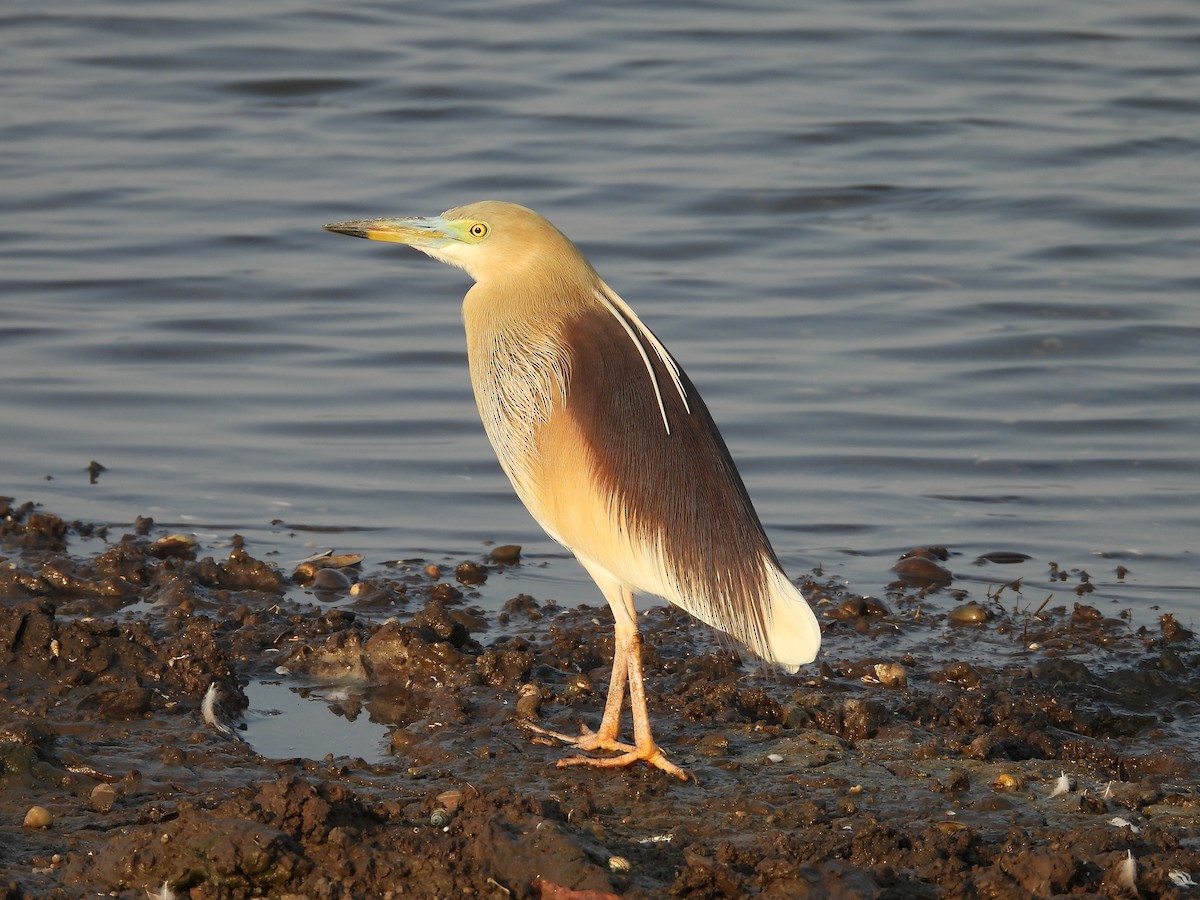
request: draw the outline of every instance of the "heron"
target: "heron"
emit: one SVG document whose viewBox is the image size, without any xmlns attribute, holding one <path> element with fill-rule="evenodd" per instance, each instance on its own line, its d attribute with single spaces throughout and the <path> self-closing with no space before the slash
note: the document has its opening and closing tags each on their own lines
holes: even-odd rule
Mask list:
<svg viewBox="0 0 1200 900">
<path fill-rule="evenodd" d="M 523 504 L 549 536 L 572 553 L 598 586 L 613 613 L 615 644 L 608 692 L 599 728 L 572 735 L 531 727 L 576 749 L 557 764 L 617 768 L 642 762 L 686 781 L 691 774 L 669 760 L 653 738 L 647 705 L 634 594 L 658 596 L 746 645 L 761 658 L 793 672 L 816 657 L 821 638 L 819 623 L 804 597 L 783 571 L 720 432 L 690 379 L 665 346 L 597 272 L 571 240 L 538 213 L 510 202 L 484 201 L 450 209 L 438 216 L 357 220 L 324 225 L 325 230 L 366 239 L 404 244 L 466 272 L 474 282 L 462 300 L 470 377 L 481 420 L 501 466 Z M 634 743 L 621 740 L 620 727 L 626 689 L 630 700 Z"/>
</svg>

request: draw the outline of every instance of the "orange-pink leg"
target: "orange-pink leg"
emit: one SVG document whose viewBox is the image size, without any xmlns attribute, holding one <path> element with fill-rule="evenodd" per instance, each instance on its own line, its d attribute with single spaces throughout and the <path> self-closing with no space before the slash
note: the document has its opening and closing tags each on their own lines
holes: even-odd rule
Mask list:
<svg viewBox="0 0 1200 900">
<path fill-rule="evenodd" d="M 608 697 L 599 730 L 595 733 L 585 727 L 580 737 L 572 737 L 532 726 L 534 730 L 571 744 L 580 751 L 604 750 L 618 752 L 612 757 L 571 756 L 559 761 L 558 767 L 582 765 L 604 768 L 624 767 L 643 761 L 685 781 L 694 776 L 669 761 L 653 740 L 646 702 L 641 655 L 642 642 L 636 626 L 636 613 L 632 593 L 607 577 L 598 577 L 592 572 L 613 610 L 615 619 L 615 651 Z M 629 690 L 634 732 L 634 744 L 630 745 L 617 740 L 626 685 Z"/>
<path fill-rule="evenodd" d="M 634 746 L 618 741 L 620 722 L 627 679 L 629 657 L 620 644 L 620 635 L 618 635 L 605 708 L 599 730 L 594 732 L 585 725 L 581 727 L 581 735 L 573 736 L 543 728 L 528 722 L 522 723 L 527 729 L 569 744 L 582 751 L 605 750 L 627 752 L 633 750 Z"/>
</svg>

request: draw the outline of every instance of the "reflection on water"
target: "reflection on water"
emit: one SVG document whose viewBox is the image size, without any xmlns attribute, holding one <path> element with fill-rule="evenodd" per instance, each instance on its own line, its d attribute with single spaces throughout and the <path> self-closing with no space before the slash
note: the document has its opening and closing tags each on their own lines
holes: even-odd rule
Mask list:
<svg viewBox="0 0 1200 900">
<path fill-rule="evenodd" d="M 818 564 L 865 593 L 879 591 L 897 554 L 915 545 L 946 544 L 964 577 L 979 554 L 1004 549 L 1090 570 L 1102 588 L 1088 600 L 1200 611 L 1193 585 L 1198 528 L 1197 391 L 1200 61 L 1194 51 L 1200 11 L 1170 0 L 1142 8 L 1083 3 L 967 8 L 940 0 L 803 9 L 771 1 L 728 9 L 666 3 L 651 10 L 513 2 L 472 5 L 469 13 L 372 5 L 350 11 L 272 0 L 264 5 L 113 3 L 81 10 L 56 2 L 0 12 L 0 166 L 7 214 L 0 230 L 0 490 L 73 517 L 120 522 L 146 514 L 177 529 L 243 533 L 257 551 L 297 559 L 315 545 L 368 554 L 368 564 L 420 553 L 478 555 L 485 539 L 522 544 L 532 556 L 561 557 L 511 495 L 474 416 L 458 318 L 464 278 L 406 250 L 341 241 L 319 230 L 323 222 L 377 214 L 424 214 L 488 196 L 526 202 L 560 224 L 673 351 L 706 396 L 788 569 L 798 574 Z M 553 565 L 559 599 L 597 600 L 581 571 L 566 559 Z M 288 530 L 289 520 L 332 530 L 318 534 Z M 86 476 L 90 460 L 107 467 L 93 486 Z"/>
<path fill-rule="evenodd" d="M 246 728 L 241 734 L 258 753 L 269 758 L 282 759 L 300 757 L 318 759 L 330 754 L 336 757 L 360 758 L 368 762 L 377 762 L 388 758 L 387 723 L 374 722 L 363 708 L 365 686 L 297 689 L 276 681 L 261 680 L 252 682 L 244 689 L 249 705 L 243 718 Z"/>
</svg>

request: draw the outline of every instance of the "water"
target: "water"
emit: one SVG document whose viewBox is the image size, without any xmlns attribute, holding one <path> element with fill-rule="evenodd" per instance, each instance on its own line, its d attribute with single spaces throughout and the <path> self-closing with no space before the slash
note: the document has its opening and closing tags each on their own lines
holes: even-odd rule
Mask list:
<svg viewBox="0 0 1200 900">
<path fill-rule="evenodd" d="M 370 762 L 385 761 L 388 754 L 387 726 L 370 720 L 369 707 L 364 710 L 365 693 L 361 686 L 307 689 L 296 689 L 278 680 L 272 681 L 258 680 L 246 685 L 245 692 L 249 705 L 243 717 L 246 725 L 246 735 L 258 753 L 271 758 L 284 759 L 297 757 L 320 758 L 327 756 L 360 758 Z"/>
<path fill-rule="evenodd" d="M 818 565 L 863 593 L 881 592 L 897 554 L 915 545 L 946 544 L 976 597 L 1001 574 L 969 564 L 979 553 L 1009 549 L 1034 556 L 1020 574 L 1043 579 L 1049 562 L 1088 569 L 1100 588 L 1090 601 L 1117 604 L 1152 622 L 1158 605 L 1192 619 L 1200 610 L 1195 567 L 1200 504 L 1198 352 L 1200 348 L 1200 10 L 1192 2 L 963 4 L 946 2 L 655 4 L 464 3 L 447 5 L 190 2 L 49 2 L 0 10 L 0 297 L 0 491 L 71 517 L 125 523 L 142 514 L 218 545 L 236 530 L 259 552 L 287 562 L 322 546 L 367 554 L 367 568 L 398 556 L 474 557 L 487 539 L 522 544 L 533 562 L 518 588 L 566 602 L 599 601 L 583 572 L 544 537 L 513 496 L 487 446 L 470 397 L 458 309 L 465 277 L 409 250 L 324 234 L 321 223 L 373 215 L 429 214 L 480 198 L 512 199 L 542 211 L 578 242 L 603 274 L 668 344 L 708 399 L 786 567 L 798 574 Z M 84 471 L 91 459 L 108 467 L 93 485 Z"/>
</svg>

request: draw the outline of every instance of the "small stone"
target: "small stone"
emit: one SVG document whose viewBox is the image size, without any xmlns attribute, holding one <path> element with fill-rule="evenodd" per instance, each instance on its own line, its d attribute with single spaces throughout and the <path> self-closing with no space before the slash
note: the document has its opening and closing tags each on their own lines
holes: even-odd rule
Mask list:
<svg viewBox="0 0 1200 900">
<path fill-rule="evenodd" d="M 451 813 L 458 809 L 462 801 L 462 790 L 451 789 L 442 792 L 435 797 L 435 802 L 440 807 Z"/>
<path fill-rule="evenodd" d="M 429 591 L 429 597 L 444 603 L 453 603 L 461 600 L 463 596 L 462 592 L 449 583 L 444 582 L 433 585 Z"/>
<path fill-rule="evenodd" d="M 721 732 L 713 730 L 705 733 L 700 739 L 697 745 L 698 752 L 709 757 L 720 757 L 727 754 L 729 747 L 729 741 L 727 736 Z"/>
<path fill-rule="evenodd" d="M 949 570 L 935 562 L 929 557 L 920 555 L 902 557 L 893 567 L 893 571 L 900 576 L 901 580 L 920 587 L 932 587 L 949 585 L 953 579 L 953 575 Z"/>
<path fill-rule="evenodd" d="M 349 577 L 340 570 L 331 568 L 321 568 L 314 574 L 311 584 L 312 590 L 330 592 L 345 592 L 349 590 L 352 583 Z"/>
<path fill-rule="evenodd" d="M 595 693 L 595 688 L 593 683 L 587 675 L 582 673 L 574 673 L 568 676 L 564 694 L 571 698 L 589 696 Z"/>
<path fill-rule="evenodd" d="M 456 566 L 455 573 L 456 580 L 462 584 L 471 586 L 484 583 L 487 579 L 487 569 L 482 565 L 472 562 L 463 562 Z"/>
<path fill-rule="evenodd" d="M 976 564 L 981 564 L 985 562 L 989 562 L 999 564 L 1014 564 L 1026 561 L 1032 558 L 1028 555 L 1023 553 L 1010 551 L 993 551 L 982 555 L 975 560 Z"/>
<path fill-rule="evenodd" d="M 829 617 L 837 619 L 851 619 L 867 617 L 878 617 L 890 615 L 887 606 L 873 597 L 852 597 L 845 600 L 835 608 L 826 612 Z"/>
<path fill-rule="evenodd" d="M 953 609 L 948 615 L 949 622 L 955 625 L 979 625 L 984 624 L 992 618 L 992 613 L 975 602 L 969 602 Z"/>
<path fill-rule="evenodd" d="M 52 824 L 53 818 L 52 814 L 45 808 L 41 806 L 33 806 L 28 811 L 24 820 L 24 826 L 28 828 L 47 828 Z"/>
<path fill-rule="evenodd" d="M 107 813 L 112 809 L 115 803 L 117 794 L 116 790 L 111 784 L 101 783 L 92 790 L 90 796 L 90 804 L 95 811 L 102 813 Z"/>
<path fill-rule="evenodd" d="M 1023 789 L 1024 785 L 1024 781 L 1020 776 L 1009 773 L 1000 773 L 994 780 L 992 786 L 993 790 L 999 792 L 1014 792 Z"/>
<path fill-rule="evenodd" d="M 608 866 L 610 870 L 616 873 L 624 873 L 629 871 L 631 866 L 629 860 L 623 857 L 614 855 L 608 858 Z"/>
<path fill-rule="evenodd" d="M 987 760 L 993 751 L 994 744 L 990 736 L 985 734 L 978 736 L 971 741 L 965 749 L 965 753 L 968 757 L 979 760 Z"/>
<path fill-rule="evenodd" d="M 875 676 L 881 685 L 886 687 L 905 688 L 907 681 L 907 669 L 899 663 L 879 663 L 874 666 Z"/>
<path fill-rule="evenodd" d="M 151 555 L 160 559 L 172 557 L 179 558 L 194 558 L 195 552 L 198 546 L 198 541 L 190 535 L 177 533 L 159 539 L 152 543 L 147 551 Z"/>
<path fill-rule="evenodd" d="M 522 549 L 520 545 L 510 545 L 495 546 L 491 551 L 490 556 L 495 562 L 505 564 L 514 564 L 519 562 Z"/>
<path fill-rule="evenodd" d="M 520 687 L 518 700 L 516 706 L 517 714 L 520 719 L 527 720 L 537 720 L 540 716 L 540 710 L 541 694 L 540 690 L 536 685 L 527 683 Z"/>
</svg>

